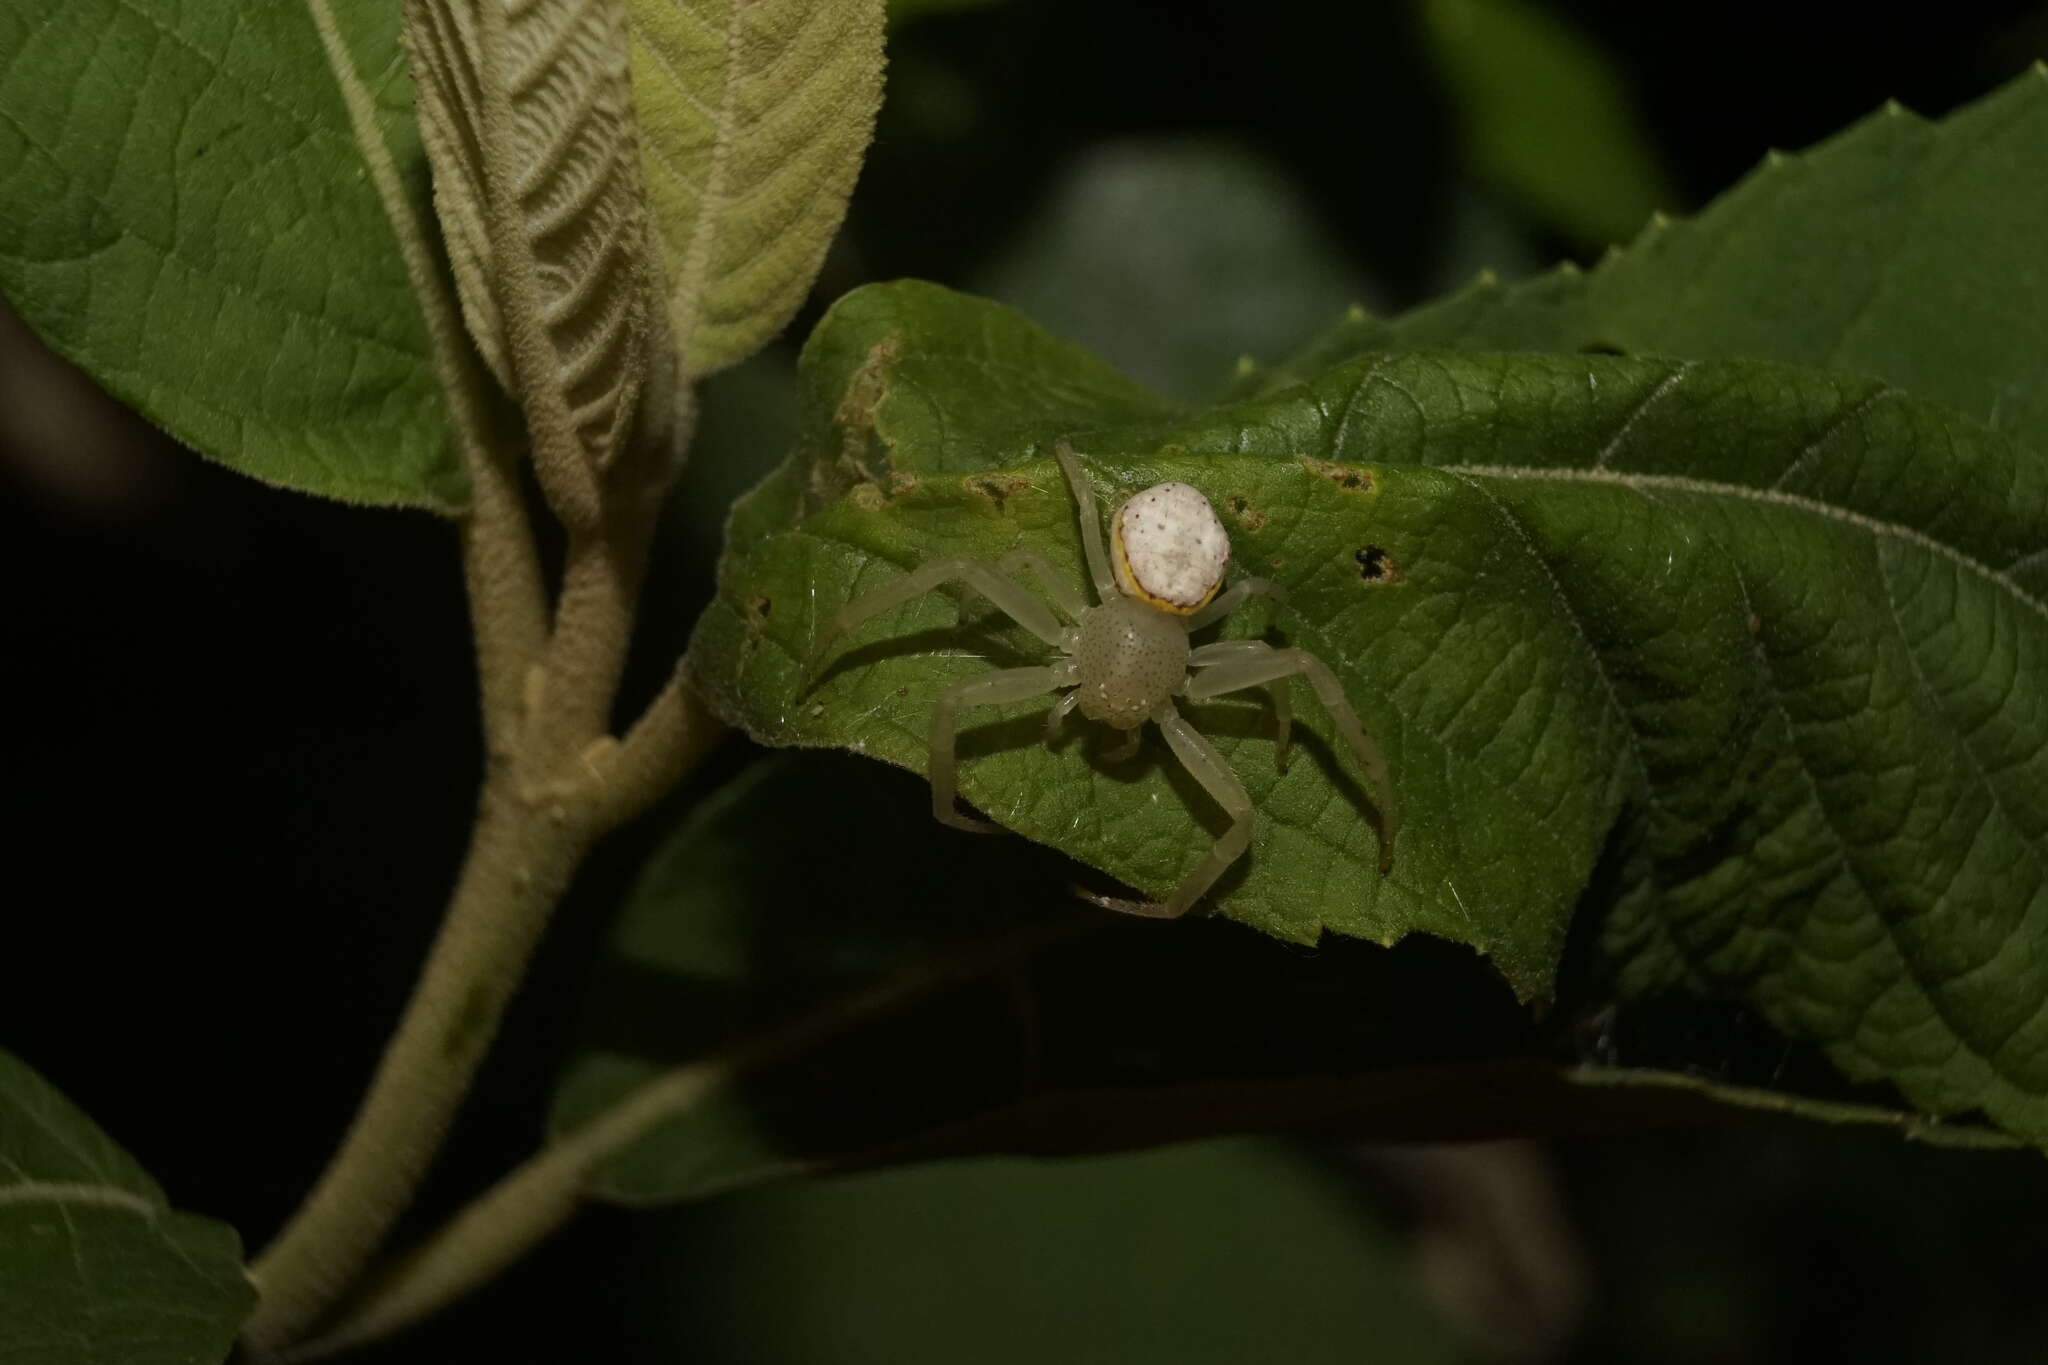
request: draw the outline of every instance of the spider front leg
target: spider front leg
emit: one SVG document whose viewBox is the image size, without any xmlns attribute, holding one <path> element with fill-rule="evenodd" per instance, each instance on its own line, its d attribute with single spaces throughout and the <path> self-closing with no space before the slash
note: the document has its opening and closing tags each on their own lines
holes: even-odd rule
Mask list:
<svg viewBox="0 0 2048 1365">
<path fill-rule="evenodd" d="M 1255 813 L 1251 798 L 1215 748 L 1181 716 L 1170 700 L 1161 704 L 1152 717 L 1175 755 L 1231 819 L 1231 825 L 1197 869 L 1186 877 L 1165 902 L 1140 902 L 1088 895 L 1088 899 L 1104 907 L 1147 917 L 1174 918 L 1185 914 L 1248 847 Z"/>
<path fill-rule="evenodd" d="M 1002 670 L 961 681 L 948 688 L 933 705 L 928 765 L 935 819 L 954 828 L 983 833 L 997 832 L 998 825 L 962 814 L 954 808 L 957 788 L 957 759 L 955 741 L 957 713 L 963 708 L 1016 702 L 1045 694 L 1076 681 L 1074 665 L 1066 661 L 1055 665 Z"/>
<path fill-rule="evenodd" d="M 1301 649 L 1276 650 L 1259 642 L 1239 642 L 1257 646 L 1215 664 L 1190 678 L 1184 694 L 1194 701 L 1254 686 L 1270 684 L 1298 675 L 1308 680 L 1339 733 L 1370 778 L 1379 821 L 1380 851 L 1379 870 L 1384 877 L 1390 870 L 1399 817 L 1387 764 L 1379 749 L 1364 730 L 1333 672 L 1317 657 Z"/>
<path fill-rule="evenodd" d="M 1112 568 L 1092 485 L 1080 468 L 1069 443 L 1063 439 L 1055 442 L 1054 455 L 1068 482 L 1076 504 L 1084 551 L 1099 602 L 1107 603 L 1120 593 Z"/>
<path fill-rule="evenodd" d="M 996 562 L 996 568 L 1005 575 L 1017 576 L 1021 570 L 1027 570 L 1034 575 L 1054 604 L 1068 619 L 1076 622 L 1089 605 L 1085 595 L 1040 552 L 1029 548 L 1021 548 L 1005 553 Z"/>
<path fill-rule="evenodd" d="M 950 557 L 931 561 L 899 579 L 853 599 L 843 606 L 819 637 L 806 672 L 813 686 L 839 638 L 874 616 L 930 592 L 949 581 L 963 581 L 1037 637 L 1052 646 L 1061 646 L 1068 634 L 1053 612 L 1018 583 L 1006 578 L 988 563 L 966 557 Z"/>
</svg>

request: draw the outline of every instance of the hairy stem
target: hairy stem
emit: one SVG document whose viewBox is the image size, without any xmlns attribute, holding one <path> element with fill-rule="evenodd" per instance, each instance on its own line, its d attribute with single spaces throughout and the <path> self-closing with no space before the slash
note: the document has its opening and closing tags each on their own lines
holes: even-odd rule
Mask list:
<svg viewBox="0 0 2048 1365">
<path fill-rule="evenodd" d="M 488 757 L 493 768 L 507 768 L 513 761 L 521 708 L 521 681 L 539 658 L 546 641 L 546 598 L 534 549 L 526 500 L 516 468 L 479 450 L 464 460 L 470 472 L 472 506 L 462 525 L 462 557 L 478 665 L 481 709 Z"/>
<path fill-rule="evenodd" d="M 553 406 L 528 404 L 526 427 L 540 481 L 570 533 L 570 553 L 552 622 L 521 473 L 526 464 L 515 431 L 496 419 L 452 297 L 401 185 L 370 96 L 332 14 L 331 0 L 304 0 L 349 113 L 354 139 L 384 207 L 430 338 L 432 359 L 471 488 L 460 541 L 476 646 L 488 762 L 471 842 L 440 930 L 418 983 L 339 1149 L 298 1211 L 250 1269 L 262 1295 L 242 1337 L 252 1356 L 272 1358 L 302 1338 L 353 1283 L 414 1195 L 489 1047 L 549 918 L 592 843 L 679 780 L 716 733 L 685 696 L 664 696 L 623 745 L 610 739 L 610 715 L 627 652 L 656 513 L 691 433 L 693 395 L 661 390 L 624 462 L 607 477 L 581 457 L 566 460 L 567 431 Z"/>
<path fill-rule="evenodd" d="M 341 36 L 327 0 L 305 0 L 350 119 L 352 133 L 389 224 L 428 335 L 433 369 L 448 403 L 452 432 L 470 487 L 470 505 L 462 521 L 466 578 L 479 660 L 487 743 L 495 757 L 508 750 L 521 681 L 547 639 L 546 597 L 523 490 L 516 445 L 501 437 L 453 296 L 435 260 L 425 230 L 413 210 L 376 120 L 375 104 Z"/>
<path fill-rule="evenodd" d="M 591 830 L 571 822 L 563 808 L 530 803 L 501 778 L 486 783 L 470 847 L 444 923 L 402 1020 L 335 1157 L 293 1219 L 251 1268 L 262 1298 L 243 1335 L 259 1355 L 295 1341 L 355 1278 L 409 1202 L 439 1145 L 524 971 L 534 945 L 590 842 Z"/>
<path fill-rule="evenodd" d="M 1100 923 L 1094 916 L 1057 915 L 1018 932 L 938 955 L 872 985 L 840 997 L 776 1029 L 650 1079 L 613 1106 L 514 1170 L 381 1276 L 367 1293 L 348 1307 L 330 1331 L 290 1354 L 292 1360 L 317 1358 L 387 1335 L 424 1317 L 492 1279 L 564 1224 L 581 1204 L 588 1180 L 606 1163 L 661 1126 L 687 1114 L 750 1071 L 787 1058 L 863 1022 L 1015 962 Z"/>
<path fill-rule="evenodd" d="M 605 821 L 619 825 L 634 818 L 673 788 L 678 773 L 691 771 L 724 731 L 723 724 L 708 710 L 696 692 L 688 686 L 684 668 L 679 666 L 661 693 L 650 704 L 599 769 L 599 799 Z"/>
</svg>

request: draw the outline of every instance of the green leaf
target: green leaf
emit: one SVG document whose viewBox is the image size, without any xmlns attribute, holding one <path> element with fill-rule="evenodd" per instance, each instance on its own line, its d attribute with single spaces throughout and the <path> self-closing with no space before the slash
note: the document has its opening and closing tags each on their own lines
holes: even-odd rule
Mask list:
<svg viewBox="0 0 2048 1365">
<path fill-rule="evenodd" d="M 172 1210 L 153 1181 L 82 1113 L 18 1059 L 0 1051 L 0 1284 L 5 1286 L 0 1322 L 0 1359 L 46 1365 L 208 1365 L 225 1359 L 256 1294 L 241 1269 L 239 1240 L 224 1225 Z"/>
<path fill-rule="evenodd" d="M 1330 930 L 1389 942 L 1418 928 L 1480 949 L 1525 999 L 1549 997 L 1568 930 L 1599 943 L 1594 969 L 1625 999 L 1685 994 L 1741 999 L 1783 1034 L 1818 1044 L 1854 1080 L 1887 1080 L 1930 1115 L 1982 1110 L 2010 1132 L 2048 1141 L 2048 980 L 2045 954 L 2048 714 L 2035 704 L 2048 640 L 2048 471 L 2009 439 L 1883 384 L 1756 363 L 1377 353 L 1279 395 L 1199 416 L 1074 435 L 1107 499 L 1173 478 L 1207 491 L 1233 534 L 1240 570 L 1277 578 L 1290 594 L 1285 608 L 1233 618 L 1232 633 L 1276 632 L 1328 661 L 1389 758 L 1405 819 L 1391 877 L 1377 878 L 1374 825 L 1316 710 L 1303 720 L 1324 742 L 1281 778 L 1262 706 L 1233 700 L 1192 709 L 1249 790 L 1259 815 L 1251 851 L 1214 897 L 1221 913 L 1302 943 Z M 976 469 L 964 431 L 1001 386 L 961 365 L 948 396 L 903 329 L 888 373 L 854 371 L 840 446 L 813 436 L 787 474 L 736 513 L 718 600 L 698 626 L 691 663 L 716 708 L 766 744 L 844 747 L 921 771 L 931 704 L 948 684 L 1045 651 L 976 603 L 935 594 L 869 622 L 812 693 L 800 688 L 820 627 L 846 601 L 933 557 L 1035 547 L 1080 579 L 1073 504 L 1054 467 L 997 436 Z M 1159 753 L 1113 767 L 1090 740 L 1045 747 L 1035 704 L 994 710 L 963 731 L 963 794 L 997 820 L 1152 894 L 1164 894 L 1207 853 L 1218 815 Z M 808 385 L 847 370 L 830 318 L 805 356 Z M 880 423 L 898 370 L 926 375 L 903 427 Z M 905 315 L 932 301 L 955 328 L 965 302 L 921 289 L 897 297 Z M 845 484 L 833 464 L 853 444 L 878 477 Z M 1023 325 L 989 307 L 983 331 L 1002 338 Z"/>
<path fill-rule="evenodd" d="M 314 19 L 329 5 L 196 6 L 167 0 L 23 0 L 0 11 L 0 203 L 0 289 L 44 339 L 132 406 L 204 455 L 269 483 L 350 501 L 454 510 L 466 499 L 417 302 Z M 426 183 L 393 5 L 334 5 L 333 26 L 418 220 L 425 221 Z"/>
<path fill-rule="evenodd" d="M 1704 359 L 1757 358 L 1870 375 L 1950 406 L 2041 451 L 2048 451 L 2048 386 L 2042 379 L 2048 348 L 2048 272 L 2041 264 L 2048 195 L 2048 68 L 2038 67 L 2004 89 L 1935 123 L 1892 105 L 1804 154 L 1772 154 L 1754 173 L 1692 220 L 1657 219 L 1633 244 L 1584 274 L 1568 267 L 1513 287 L 1486 278 L 1469 290 L 1389 322 L 1354 315 L 1266 381 L 1270 391 L 1372 350 L 1429 347 L 1571 351 L 1592 349 Z"/>
<path fill-rule="evenodd" d="M 632 0 L 632 83 L 639 116 L 647 192 L 666 268 L 669 310 L 685 378 L 700 378 L 745 358 L 773 338 L 802 304 L 845 211 L 880 102 L 884 0 Z"/>
<path fill-rule="evenodd" d="M 807 342 L 800 368 L 800 454 L 736 507 L 727 537 L 736 542 L 762 535 L 862 484 L 895 483 L 894 451 L 917 452 L 901 471 L 914 480 L 919 469 L 978 469 L 1007 458 L 1015 459 L 1066 431 L 1170 418 L 1184 408 L 1132 382 L 1098 358 L 1046 332 L 1014 312 L 927 283 L 908 281 L 854 290 L 836 303 Z M 973 403 L 959 402 L 964 389 L 976 393 Z"/>
<path fill-rule="evenodd" d="M 985 468 L 993 454 L 1018 454 L 1063 431 L 1161 418 L 1184 410 L 1184 405 L 1158 396 L 1077 345 L 1061 340 L 1016 312 L 927 283 L 909 281 L 857 290 L 840 299 L 806 344 L 801 372 L 804 389 L 805 439 L 812 463 L 889 457 L 893 451 L 911 453 L 916 468 L 937 471 Z M 979 383 L 974 402 L 960 403 L 962 390 Z M 866 450 L 852 450 L 855 436 L 865 442 Z M 872 479 L 874 470 L 862 464 L 857 471 Z"/>
<path fill-rule="evenodd" d="M 1605 56 L 1546 7 L 1523 0 L 1425 0 L 1421 11 L 1431 59 L 1455 100 L 1468 160 L 1479 174 L 1504 187 L 1534 214 L 1588 246 L 1601 247 L 1636 232 L 1655 210 L 1671 208 L 1676 200 L 1618 74 Z"/>
<path fill-rule="evenodd" d="M 689 1322 L 706 1358 L 814 1365 L 869 1361 L 1042 1365 L 1046 1361 L 1335 1362 L 1366 1358 L 1389 1365 L 1464 1359 L 1442 1326 L 1418 1303 L 1409 1266 L 1352 1181 L 1333 1167 L 1267 1143 L 1235 1142 L 1058 1165 L 1017 1162 L 956 1163 L 724 1199 L 674 1231 L 691 1274 L 663 1287 L 665 1316 Z"/>
<path fill-rule="evenodd" d="M 807 1170 L 857 1168 L 964 1154 L 1096 1152 L 1263 1127 L 1370 1141 L 1456 1140 L 1710 1120 L 1711 1098 L 1830 1122 L 1880 1124 L 1936 1141 L 1997 1140 L 1985 1128 L 1925 1124 L 1880 1089 L 1845 1087 L 1812 1052 L 1771 1036 L 1760 1047 L 1683 1015 L 1676 1048 L 1650 1048 L 1670 1001 L 1627 1002 L 1583 986 L 1537 1021 L 1462 948 L 1418 936 L 1392 951 L 1333 937 L 1311 954 L 1217 918 L 1162 925 L 1083 909 L 1072 899 L 1070 863 L 1024 840 L 993 840 L 933 824 L 923 783 L 889 767 L 817 752 L 784 754 L 754 766 L 695 810 L 651 860 L 622 913 L 580 1029 L 583 1051 L 557 1092 L 552 1129 L 568 1133 L 687 1063 L 803 1026 L 809 1046 L 746 1070 L 737 1084 L 661 1118 L 594 1175 L 593 1193 L 632 1204 L 682 1200 Z M 1685 1077 L 1644 1068 L 1684 1065 Z"/>
</svg>

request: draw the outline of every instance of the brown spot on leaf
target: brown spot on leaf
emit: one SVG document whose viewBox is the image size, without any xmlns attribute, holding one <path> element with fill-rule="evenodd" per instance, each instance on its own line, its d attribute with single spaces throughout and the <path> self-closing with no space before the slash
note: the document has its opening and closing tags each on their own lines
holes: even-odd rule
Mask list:
<svg viewBox="0 0 2048 1365">
<path fill-rule="evenodd" d="M 747 605 L 749 612 L 757 618 L 764 619 L 769 616 L 772 610 L 772 600 L 765 596 L 757 595 L 749 598 Z"/>
<path fill-rule="evenodd" d="M 837 498 L 850 485 L 862 482 L 874 483 L 890 473 L 890 450 L 876 426 L 878 411 L 889 390 L 892 366 L 905 345 L 902 335 L 891 334 L 872 346 L 847 383 L 832 418 L 840 440 L 837 452 L 821 451 L 813 461 L 808 482 L 809 501 L 813 512 Z"/>
<path fill-rule="evenodd" d="M 893 332 L 872 346 L 849 380 L 834 414 L 834 423 L 843 427 L 872 427 L 881 401 L 887 394 L 890 369 L 903 348 L 905 338 Z"/>
<path fill-rule="evenodd" d="M 1247 530 L 1256 532 L 1262 529 L 1268 524 L 1269 518 L 1265 513 L 1250 504 L 1247 498 L 1242 495 L 1234 495 L 1228 499 L 1226 504 L 1235 519 Z"/>
<path fill-rule="evenodd" d="M 1374 480 L 1370 470 L 1362 466 L 1317 460 L 1303 456 L 1297 458 L 1304 468 L 1348 491 L 1370 493 L 1374 491 Z"/>
<path fill-rule="evenodd" d="M 966 488 L 992 501 L 998 513 L 1003 511 L 1007 500 L 1010 496 L 1031 486 L 1027 480 L 1014 475 L 989 474 L 967 479 Z"/>
</svg>

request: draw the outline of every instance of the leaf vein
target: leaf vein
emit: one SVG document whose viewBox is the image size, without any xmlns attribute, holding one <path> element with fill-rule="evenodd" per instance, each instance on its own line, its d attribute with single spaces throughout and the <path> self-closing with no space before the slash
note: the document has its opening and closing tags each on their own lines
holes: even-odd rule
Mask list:
<svg viewBox="0 0 2048 1365">
<path fill-rule="evenodd" d="M 1662 490 L 1715 498 L 1729 498 L 1783 507 L 1856 527 L 1875 536 L 1899 540 L 1947 559 L 2003 590 L 2043 620 L 2048 622 L 2048 606 L 2018 586 L 2011 578 L 1970 555 L 1915 528 L 1783 490 L 1711 481 L 1682 476 L 1587 468 L 1555 468 L 1463 464 L 1442 466 L 1446 471 L 1487 478 L 1612 484 L 1638 491 Z"/>
</svg>

